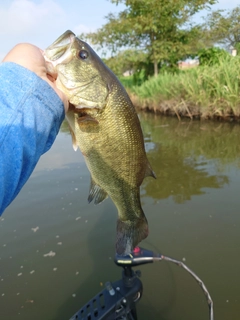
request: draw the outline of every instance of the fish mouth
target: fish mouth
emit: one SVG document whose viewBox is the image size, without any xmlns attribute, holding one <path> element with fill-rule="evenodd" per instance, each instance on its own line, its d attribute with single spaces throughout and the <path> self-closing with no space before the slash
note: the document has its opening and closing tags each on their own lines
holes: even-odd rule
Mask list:
<svg viewBox="0 0 240 320">
<path fill-rule="evenodd" d="M 43 55 L 46 61 L 51 63 L 55 66 L 60 63 L 66 60 L 68 60 L 68 56 L 70 56 L 66 53 L 70 52 L 71 47 L 74 41 L 76 36 L 75 35 L 72 31 L 68 30 L 64 33 L 55 41 L 48 47 L 45 49 Z"/>
<path fill-rule="evenodd" d="M 56 67 L 59 64 L 63 62 L 66 63 L 71 60 L 72 56 L 71 52 L 71 48 L 76 36 L 75 35 L 72 31 L 68 30 L 64 33 L 55 41 L 48 47 L 43 51 L 43 56 L 45 60 L 46 63 L 47 73 L 48 78 L 52 81 L 57 79 L 58 75 Z"/>
</svg>

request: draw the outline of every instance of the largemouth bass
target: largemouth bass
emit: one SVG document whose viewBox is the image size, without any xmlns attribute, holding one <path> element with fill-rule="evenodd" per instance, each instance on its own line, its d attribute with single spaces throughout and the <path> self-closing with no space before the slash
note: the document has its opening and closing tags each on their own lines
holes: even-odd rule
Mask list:
<svg viewBox="0 0 240 320">
<path fill-rule="evenodd" d="M 68 96 L 70 107 L 66 115 L 73 141 L 73 146 L 75 150 L 79 147 L 85 158 L 86 163 L 91 175 L 91 183 L 88 201 L 97 204 L 101 202 L 109 195 L 118 209 L 116 245 L 116 252 L 120 255 L 129 254 L 140 241 L 148 236 L 148 224 L 140 203 L 140 186 L 145 176 L 155 176 L 148 161 L 144 147 L 144 142 L 139 120 L 133 105 L 125 90 L 117 78 L 103 62 L 89 45 L 78 38 L 71 31 L 67 31 L 45 50 L 45 59 L 52 64 L 53 68 L 48 72 L 57 74 L 56 85 Z"/>
</svg>

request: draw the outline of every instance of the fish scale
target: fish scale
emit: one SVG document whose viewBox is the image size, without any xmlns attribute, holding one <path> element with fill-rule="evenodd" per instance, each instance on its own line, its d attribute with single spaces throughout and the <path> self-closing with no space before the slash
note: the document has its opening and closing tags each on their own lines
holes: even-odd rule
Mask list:
<svg viewBox="0 0 240 320">
<path fill-rule="evenodd" d="M 124 88 L 116 77 L 101 60 L 89 45 L 77 38 L 71 31 L 67 31 L 45 50 L 45 57 L 47 61 L 52 63 L 58 75 L 56 84 L 67 96 L 70 102 L 70 108 L 66 115 L 73 141 L 74 147 L 78 146 L 83 154 L 88 168 L 91 174 L 91 182 L 88 200 L 97 204 L 101 202 L 109 195 L 117 208 L 118 212 L 116 244 L 116 252 L 120 255 L 129 254 L 138 243 L 148 236 L 148 227 L 147 220 L 142 209 L 140 199 L 140 186 L 145 176 L 155 176 L 148 161 L 144 147 L 143 135 L 138 117 L 134 107 Z"/>
</svg>

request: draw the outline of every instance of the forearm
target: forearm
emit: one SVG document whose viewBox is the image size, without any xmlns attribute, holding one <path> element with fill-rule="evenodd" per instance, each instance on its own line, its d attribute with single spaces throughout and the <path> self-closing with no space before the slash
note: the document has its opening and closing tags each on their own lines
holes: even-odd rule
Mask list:
<svg viewBox="0 0 240 320">
<path fill-rule="evenodd" d="M 31 174 L 37 163 L 41 155 L 50 148 L 54 141 L 64 118 L 64 109 L 62 101 L 48 83 L 40 78 L 34 73 L 22 67 L 12 63 L 4 63 L 0 65 L 0 167 L 0 215 L 4 210 L 16 196 Z M 21 77 L 17 76 L 21 73 Z"/>
</svg>

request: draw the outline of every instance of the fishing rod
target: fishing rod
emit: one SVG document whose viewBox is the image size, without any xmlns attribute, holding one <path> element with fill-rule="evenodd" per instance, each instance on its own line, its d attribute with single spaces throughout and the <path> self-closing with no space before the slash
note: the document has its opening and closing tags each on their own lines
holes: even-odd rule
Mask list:
<svg viewBox="0 0 240 320">
<path fill-rule="evenodd" d="M 152 263 L 156 261 L 164 261 L 172 262 L 186 270 L 198 283 L 203 291 L 206 297 L 209 309 L 209 319 L 214 320 L 213 305 L 213 301 L 204 283 L 193 271 L 182 262 L 160 254 L 156 254 L 149 250 L 140 247 L 136 247 L 131 254 L 124 256 L 116 255 L 114 260 L 117 266 L 119 266 L 123 268 L 121 279 L 113 283 L 107 282 L 104 289 L 73 315 L 69 320 L 137 320 L 136 303 L 141 299 L 143 292 L 143 286 L 140 279 L 141 273 L 140 271 L 135 271 L 131 268 L 149 263 Z"/>
</svg>

